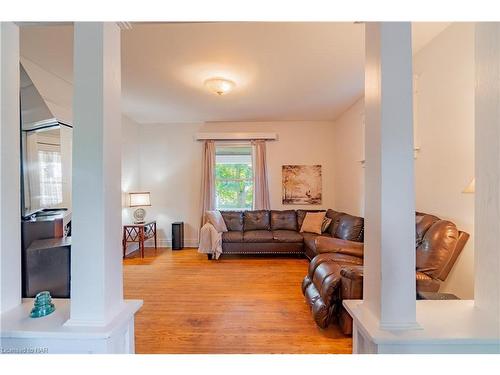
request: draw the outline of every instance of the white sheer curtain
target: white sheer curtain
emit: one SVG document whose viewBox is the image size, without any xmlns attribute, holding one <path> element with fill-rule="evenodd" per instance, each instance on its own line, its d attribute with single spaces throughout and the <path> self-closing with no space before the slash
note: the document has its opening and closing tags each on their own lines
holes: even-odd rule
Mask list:
<svg viewBox="0 0 500 375">
<path fill-rule="evenodd" d="M 26 148 L 25 150 L 27 163 L 24 165 L 25 171 L 25 205 L 27 210 L 30 211 L 35 209 L 39 209 L 41 205 L 39 169 L 38 140 L 38 136 L 36 132 L 26 132 Z"/>
<path fill-rule="evenodd" d="M 211 210 L 215 210 L 216 202 L 215 179 L 215 142 L 212 140 L 206 140 L 203 145 L 202 168 L 201 200 L 201 226 L 205 225 L 205 212 Z"/>
<path fill-rule="evenodd" d="M 40 188 L 41 205 L 44 207 L 52 207 L 62 203 L 62 186 L 61 163 L 61 156 L 60 152 L 55 151 L 39 150 L 38 153 L 39 164 Z"/>
<path fill-rule="evenodd" d="M 253 174 L 254 190 L 253 205 L 255 210 L 266 210 L 270 209 L 269 187 L 268 182 L 268 176 L 266 158 L 266 142 L 263 140 L 252 140 L 253 156 Z"/>
</svg>

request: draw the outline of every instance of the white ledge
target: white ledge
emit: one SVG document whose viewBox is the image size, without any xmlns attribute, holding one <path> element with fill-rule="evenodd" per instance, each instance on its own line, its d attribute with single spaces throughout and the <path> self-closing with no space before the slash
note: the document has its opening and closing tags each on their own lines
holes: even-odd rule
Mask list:
<svg viewBox="0 0 500 375">
<path fill-rule="evenodd" d="M 104 325 L 100 326 L 92 326 L 64 325 L 70 318 L 70 299 L 53 299 L 56 309 L 53 313 L 45 317 L 37 318 L 30 318 L 29 315 L 33 305 L 33 299 L 24 299 L 22 304 L 12 309 L 0 314 L 1 324 L 0 338 L 4 339 L 11 338 L 58 338 L 81 339 L 105 339 L 110 337 L 126 323 L 130 320 L 143 304 L 143 300 L 125 300 L 122 308 L 119 312 L 111 321 Z"/>
<path fill-rule="evenodd" d="M 475 307 L 473 300 L 419 300 L 416 304 L 417 321 L 420 325 L 420 329 L 407 330 L 403 331 L 399 330 L 392 331 L 382 329 L 379 320 L 368 310 L 363 305 L 363 300 L 344 300 L 343 305 L 353 318 L 358 330 L 375 344 L 382 345 L 411 345 L 415 344 L 422 345 L 451 345 L 455 344 L 480 345 L 497 345 L 500 353 L 500 326 L 499 319 L 489 316 Z"/>
</svg>

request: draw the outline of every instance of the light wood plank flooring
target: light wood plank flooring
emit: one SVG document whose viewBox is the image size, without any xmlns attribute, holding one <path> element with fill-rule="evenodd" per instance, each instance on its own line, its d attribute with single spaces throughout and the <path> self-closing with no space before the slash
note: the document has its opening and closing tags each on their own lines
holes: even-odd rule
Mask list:
<svg viewBox="0 0 500 375">
<path fill-rule="evenodd" d="M 307 271 L 308 260 L 295 258 L 243 257 L 222 258 L 218 261 L 208 261 L 205 255 L 198 254 L 194 248 L 175 251 L 168 249 L 158 249 L 157 253 L 149 247 L 143 260 L 137 252 L 124 259 L 124 289 L 126 298 L 143 299 L 145 304 L 136 316 L 135 332 L 137 353 L 351 353 L 352 339 L 343 335 L 335 325 L 326 330 L 318 329 L 303 298 L 300 287 L 303 278 Z"/>
</svg>

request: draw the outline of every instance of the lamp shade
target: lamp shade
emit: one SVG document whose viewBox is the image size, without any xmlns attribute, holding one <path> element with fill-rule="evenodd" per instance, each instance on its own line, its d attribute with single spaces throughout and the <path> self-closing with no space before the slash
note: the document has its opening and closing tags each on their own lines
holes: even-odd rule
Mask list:
<svg viewBox="0 0 500 375">
<path fill-rule="evenodd" d="M 150 199 L 150 192 L 131 192 L 130 194 L 129 192 L 130 200 L 130 207 L 132 207 L 151 206 Z"/>
<path fill-rule="evenodd" d="M 474 177 L 463 191 L 463 193 L 474 193 L 475 191 L 475 179 Z"/>
</svg>

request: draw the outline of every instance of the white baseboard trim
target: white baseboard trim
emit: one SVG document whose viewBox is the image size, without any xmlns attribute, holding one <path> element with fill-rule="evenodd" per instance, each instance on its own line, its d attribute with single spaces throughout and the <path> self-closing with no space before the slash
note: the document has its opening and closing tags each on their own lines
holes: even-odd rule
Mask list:
<svg viewBox="0 0 500 375">
<path fill-rule="evenodd" d="M 172 240 L 170 239 L 157 239 L 157 246 L 160 247 L 164 247 L 171 248 L 172 244 Z M 198 240 L 196 239 L 185 239 L 184 242 L 184 246 L 188 248 L 192 247 L 193 248 L 197 248 L 199 244 Z M 136 243 L 131 243 L 127 245 L 126 255 L 128 255 L 138 250 L 138 244 Z M 154 239 L 150 239 L 145 241 L 145 247 L 154 247 Z"/>
<path fill-rule="evenodd" d="M 160 247 L 171 247 L 172 245 L 172 240 L 163 238 L 164 239 L 157 239 L 157 246 Z M 184 246 L 187 247 L 195 247 L 197 248 L 199 243 L 197 239 L 185 239 L 184 242 Z M 154 239 L 150 239 L 145 242 L 145 246 L 148 247 L 153 247 L 154 245 Z"/>
</svg>

